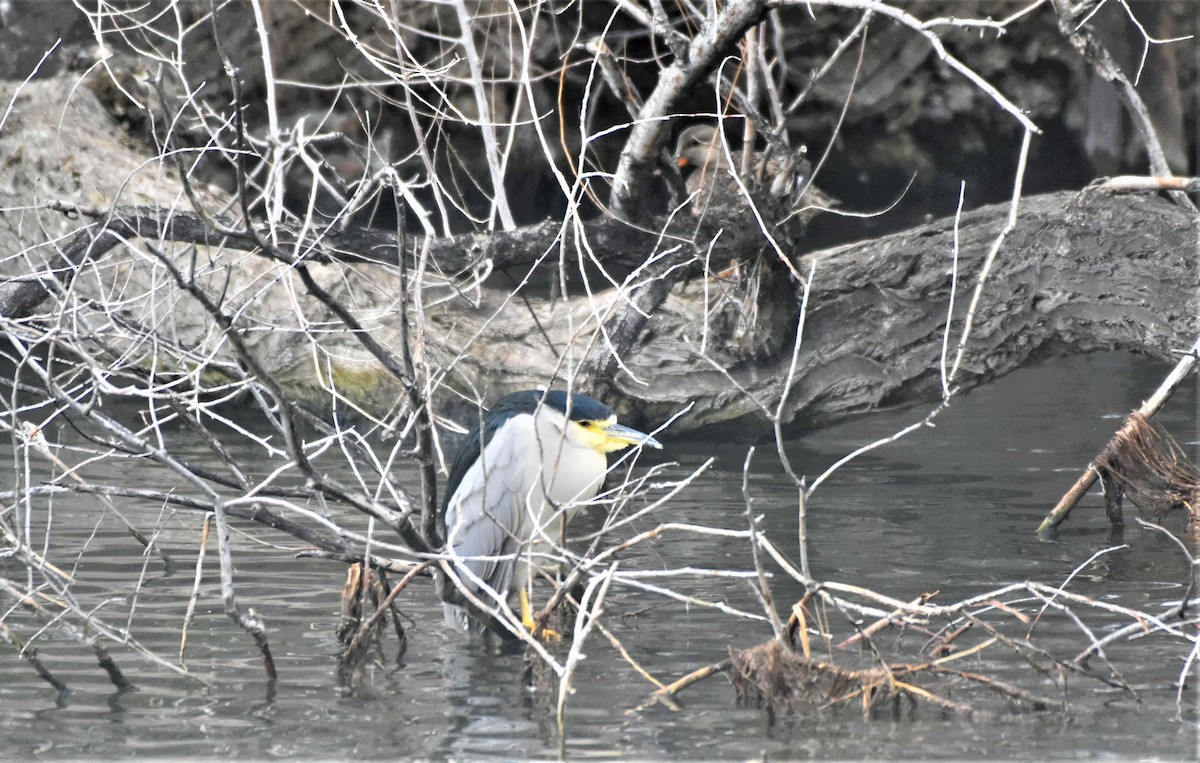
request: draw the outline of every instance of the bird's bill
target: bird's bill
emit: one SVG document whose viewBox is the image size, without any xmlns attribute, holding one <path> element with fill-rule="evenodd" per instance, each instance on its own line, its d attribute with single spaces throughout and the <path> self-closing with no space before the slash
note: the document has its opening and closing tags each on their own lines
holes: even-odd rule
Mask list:
<svg viewBox="0 0 1200 763">
<path fill-rule="evenodd" d="M 659 450 L 663 446 L 653 437 L 632 428 L 617 423 L 613 423 L 604 427 L 602 431 L 606 440 L 605 444 L 607 451 L 618 450 L 631 445 L 648 446 Z"/>
</svg>

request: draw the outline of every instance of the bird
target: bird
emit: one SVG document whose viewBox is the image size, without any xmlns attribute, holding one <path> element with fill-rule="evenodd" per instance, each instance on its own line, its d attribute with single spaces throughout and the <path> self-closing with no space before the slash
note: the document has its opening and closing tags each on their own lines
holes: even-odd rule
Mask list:
<svg viewBox="0 0 1200 763">
<path fill-rule="evenodd" d="M 482 631 L 485 626 L 505 637 L 514 635 L 471 600 L 472 596 L 490 608 L 518 593 L 522 625 L 533 632 L 534 623 L 527 591 L 537 569 L 547 567 L 548 552 L 559 536 L 559 516 L 568 520 L 599 491 L 607 471 L 607 454 L 632 446 L 662 448 L 652 436 L 618 423 L 613 409 L 588 395 L 557 390 L 529 390 L 510 394 L 497 401 L 461 443 L 453 459 L 441 509 L 449 569 L 457 581 L 441 581 L 445 621 L 461 632 Z"/>
<path fill-rule="evenodd" d="M 679 169 L 694 169 L 685 182 L 688 192 L 694 196 L 693 211 L 698 213 L 714 201 L 725 203 L 742 203 L 742 192 L 730 171 L 738 171 L 742 163 L 742 151 L 731 151 L 733 166 L 729 163 L 716 126 L 709 124 L 694 124 L 682 130 L 677 138 L 673 156 Z M 789 153 L 772 152 L 756 158 L 753 168 L 754 176 L 745 183 L 750 190 L 765 186 L 770 198 L 782 200 L 791 214 L 806 220 L 821 209 L 834 206 L 839 202 L 808 182 L 813 168 L 805 156 L 807 149 L 803 146 Z"/>
</svg>

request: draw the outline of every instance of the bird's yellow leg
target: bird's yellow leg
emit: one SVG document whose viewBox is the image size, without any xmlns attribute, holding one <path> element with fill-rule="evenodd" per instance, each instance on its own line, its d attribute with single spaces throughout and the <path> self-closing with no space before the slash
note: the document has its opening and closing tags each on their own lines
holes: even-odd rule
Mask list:
<svg viewBox="0 0 1200 763">
<path fill-rule="evenodd" d="M 526 589 L 523 585 L 519 590 L 519 600 L 522 623 L 530 632 L 533 632 L 536 626 L 534 621 L 532 609 Z M 547 628 L 543 628 L 540 633 L 543 640 L 551 641 L 557 641 L 562 637 L 554 630 Z"/>
</svg>

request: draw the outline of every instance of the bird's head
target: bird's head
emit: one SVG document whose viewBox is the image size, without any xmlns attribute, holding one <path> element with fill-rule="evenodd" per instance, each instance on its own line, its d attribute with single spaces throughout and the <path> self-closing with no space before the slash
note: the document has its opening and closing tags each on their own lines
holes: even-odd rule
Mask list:
<svg viewBox="0 0 1200 763">
<path fill-rule="evenodd" d="M 577 446 L 591 449 L 603 453 L 617 451 L 633 445 L 638 445 L 661 448 L 661 444 L 651 436 L 617 423 L 617 416 L 611 408 L 597 400 L 581 393 L 570 394 L 560 390 L 546 392 L 542 402 L 545 413 L 553 418 L 569 442 Z"/>
<path fill-rule="evenodd" d="M 697 124 L 685 128 L 678 136 L 673 155 L 678 167 L 682 169 L 694 167 L 712 169 L 724 166 L 725 160 L 723 148 L 715 126 L 708 124 Z"/>
</svg>

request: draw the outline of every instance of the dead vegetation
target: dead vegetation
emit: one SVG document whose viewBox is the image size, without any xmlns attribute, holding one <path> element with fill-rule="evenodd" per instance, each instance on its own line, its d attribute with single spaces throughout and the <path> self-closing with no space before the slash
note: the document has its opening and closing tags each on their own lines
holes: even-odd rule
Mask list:
<svg viewBox="0 0 1200 763">
<path fill-rule="evenodd" d="M 1154 422 L 1134 413 L 1119 431 L 1097 460 L 1109 518 L 1114 524 L 1123 522 L 1122 503 L 1127 497 L 1145 518 L 1156 523 L 1162 522 L 1173 511 L 1186 511 L 1187 529 L 1190 533 L 1200 532 L 1200 471 L 1170 435 Z"/>
</svg>

